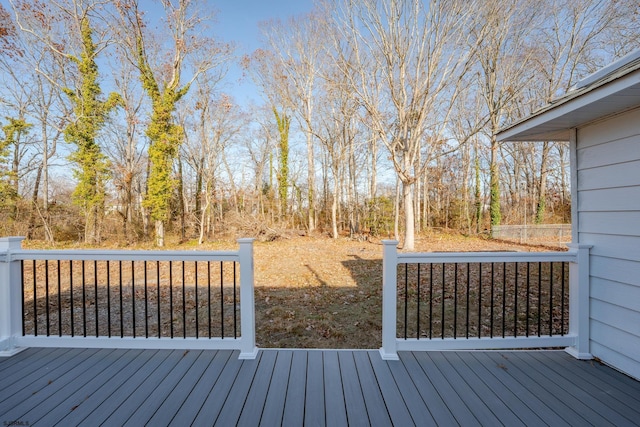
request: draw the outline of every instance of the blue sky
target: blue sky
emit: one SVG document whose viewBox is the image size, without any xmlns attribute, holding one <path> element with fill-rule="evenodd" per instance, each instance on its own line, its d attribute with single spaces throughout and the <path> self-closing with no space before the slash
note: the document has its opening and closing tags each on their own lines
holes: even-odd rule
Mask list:
<svg viewBox="0 0 640 427">
<path fill-rule="evenodd" d="M 211 5 L 218 10 L 217 21 L 214 27 L 217 35 L 227 42 L 234 42 L 237 47 L 237 54 L 241 56 L 252 52 L 260 46 L 260 31 L 257 24 L 272 19 L 282 19 L 307 13 L 313 9 L 313 0 L 210 0 Z M 230 71 L 227 81 L 230 83 L 230 87 L 224 90 L 229 93 L 241 104 L 252 100 L 259 103 L 260 99 L 255 87 L 247 78 L 241 79 L 242 73 L 239 67 L 233 66 Z"/>
<path fill-rule="evenodd" d="M 258 27 L 259 22 L 277 18 L 281 19 L 310 12 L 313 6 L 313 0 L 209 0 L 213 7 L 219 11 L 217 18 L 216 31 L 227 41 L 236 41 L 242 50 L 254 51 L 259 46 L 260 33 Z"/>
</svg>

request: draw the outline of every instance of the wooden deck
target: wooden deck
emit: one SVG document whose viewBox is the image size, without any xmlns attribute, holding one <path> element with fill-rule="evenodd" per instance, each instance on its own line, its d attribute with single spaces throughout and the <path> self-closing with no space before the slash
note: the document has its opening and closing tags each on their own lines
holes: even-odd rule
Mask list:
<svg viewBox="0 0 640 427">
<path fill-rule="evenodd" d="M 261 350 L 256 360 L 240 361 L 233 351 L 197 351 L 30 348 L 12 357 L 0 359 L 0 423 L 7 425 L 115 425 L 221 425 L 273 426 L 412 425 L 534 425 L 627 426 L 640 424 L 640 383 L 596 362 L 575 360 L 562 351 L 492 352 L 402 352 L 399 361 L 383 361 L 377 351 L 291 350 Z"/>
</svg>

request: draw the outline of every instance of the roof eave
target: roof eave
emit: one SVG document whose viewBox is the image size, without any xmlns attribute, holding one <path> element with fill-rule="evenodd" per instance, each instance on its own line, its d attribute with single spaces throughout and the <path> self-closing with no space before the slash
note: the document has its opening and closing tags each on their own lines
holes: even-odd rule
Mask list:
<svg viewBox="0 0 640 427">
<path fill-rule="evenodd" d="M 539 110 L 531 115 L 500 130 L 496 136 L 499 141 L 568 141 L 570 133 L 570 129 L 578 127 L 595 120 L 631 109 L 640 105 L 640 71 L 637 67 L 622 75 L 610 76 L 589 86 L 569 93 L 565 96 Z"/>
</svg>

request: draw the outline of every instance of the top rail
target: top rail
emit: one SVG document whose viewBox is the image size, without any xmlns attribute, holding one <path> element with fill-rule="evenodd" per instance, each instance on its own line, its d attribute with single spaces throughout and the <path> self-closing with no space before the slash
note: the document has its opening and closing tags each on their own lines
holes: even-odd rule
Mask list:
<svg viewBox="0 0 640 427">
<path fill-rule="evenodd" d="M 437 252 L 407 253 L 397 253 L 397 263 L 465 263 L 518 262 L 576 262 L 578 253 L 574 248 L 567 251 L 541 252 Z"/>
<path fill-rule="evenodd" d="M 135 251 L 123 250 L 125 251 L 114 250 L 18 250 L 8 252 L 5 256 L 4 262 L 18 261 L 23 260 L 78 260 L 101 261 L 105 260 L 118 261 L 214 261 L 239 261 L 239 252 L 235 251 Z"/>
</svg>

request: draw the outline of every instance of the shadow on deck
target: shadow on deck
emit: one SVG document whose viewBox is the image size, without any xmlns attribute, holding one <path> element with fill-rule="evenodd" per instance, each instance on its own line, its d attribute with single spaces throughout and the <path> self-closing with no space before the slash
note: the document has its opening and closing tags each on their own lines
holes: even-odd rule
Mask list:
<svg viewBox="0 0 640 427">
<path fill-rule="evenodd" d="M 328 425 L 535 425 L 636 425 L 640 419 L 640 383 L 595 361 L 577 361 L 562 351 L 400 352 L 400 361 L 383 361 L 377 351 L 308 350 L 261 350 L 256 360 L 239 360 L 235 351 L 215 351 L 30 348 L 12 357 L 0 360 L 0 423 L 18 425 L 145 425 Z"/>
</svg>

